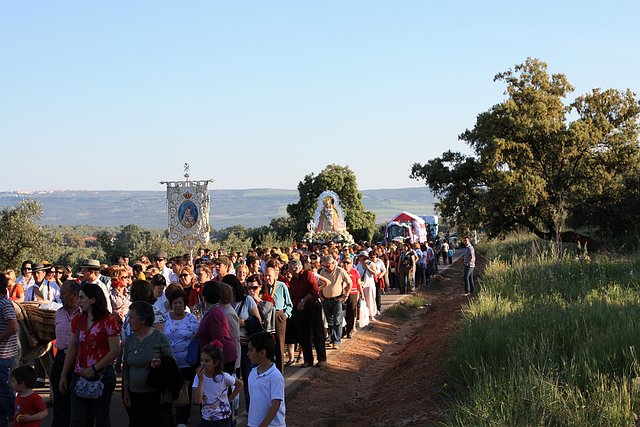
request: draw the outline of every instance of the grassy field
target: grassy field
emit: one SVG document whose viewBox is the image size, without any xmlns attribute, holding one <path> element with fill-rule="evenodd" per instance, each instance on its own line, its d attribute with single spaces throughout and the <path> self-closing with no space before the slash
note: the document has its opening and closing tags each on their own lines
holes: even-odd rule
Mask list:
<svg viewBox="0 0 640 427">
<path fill-rule="evenodd" d="M 620 426 L 635 425 L 640 402 L 639 360 L 640 344 L 640 256 L 595 255 L 589 263 L 580 257 L 577 249 L 568 249 L 559 257 L 551 256 L 551 246 L 521 235 L 502 242 L 490 242 L 476 249 L 490 259 L 481 281 L 481 292 L 464 311 L 460 334 L 448 361 L 449 372 L 456 382 L 457 400 L 445 424 L 455 426 L 527 426 L 538 425 L 589 426 Z"/>
</svg>

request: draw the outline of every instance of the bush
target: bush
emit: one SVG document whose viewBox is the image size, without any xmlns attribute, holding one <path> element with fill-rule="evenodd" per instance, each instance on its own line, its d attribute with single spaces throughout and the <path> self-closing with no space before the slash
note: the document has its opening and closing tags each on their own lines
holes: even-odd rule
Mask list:
<svg viewBox="0 0 640 427">
<path fill-rule="evenodd" d="M 427 299 L 420 295 L 412 295 L 409 296 L 385 310 L 385 314 L 391 317 L 403 319 L 407 319 L 410 318 L 412 313 L 419 309 L 424 308 L 427 304 Z"/>
</svg>

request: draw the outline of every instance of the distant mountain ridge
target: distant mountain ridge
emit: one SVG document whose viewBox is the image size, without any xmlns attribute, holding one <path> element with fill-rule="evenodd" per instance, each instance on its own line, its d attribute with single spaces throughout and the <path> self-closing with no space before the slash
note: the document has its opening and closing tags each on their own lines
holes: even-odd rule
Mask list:
<svg viewBox="0 0 640 427">
<path fill-rule="evenodd" d="M 24 199 L 38 200 L 43 204 L 44 210 L 41 223 L 52 225 L 80 225 L 113 226 L 134 224 L 147 228 L 166 228 L 168 223 L 166 197 L 166 191 L 80 191 L 63 190 L 59 191 L 32 191 L 0 192 L 0 208 L 12 206 Z M 248 227 L 268 225 L 272 218 L 286 216 L 286 206 L 299 200 L 298 190 L 264 189 L 243 189 L 237 190 L 213 189 L 211 193 L 210 221 L 213 229 L 220 229 L 239 224 Z M 381 223 L 388 220 L 397 213 L 404 210 L 420 215 L 433 214 L 436 200 L 428 188 L 426 186 L 413 188 L 362 190 L 364 208 L 376 212 L 376 222 Z"/>
</svg>

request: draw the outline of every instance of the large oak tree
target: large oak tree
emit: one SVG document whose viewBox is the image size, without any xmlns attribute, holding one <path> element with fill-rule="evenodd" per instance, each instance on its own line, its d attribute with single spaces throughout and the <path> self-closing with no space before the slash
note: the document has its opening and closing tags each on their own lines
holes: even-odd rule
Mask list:
<svg viewBox="0 0 640 427">
<path fill-rule="evenodd" d="M 637 121 L 640 107 L 632 91 L 594 89 L 570 102 L 565 101 L 574 89 L 563 74 L 549 74 L 545 62 L 529 58 L 526 62 L 495 76 L 495 80 L 506 84 L 505 100 L 478 115 L 474 129 L 464 131 L 458 138 L 470 146 L 475 155 L 468 156 L 450 151 L 426 163 L 412 165 L 411 177 L 423 180 L 440 200 L 437 206 L 443 216 L 461 225 L 485 227 L 491 235 L 500 235 L 522 225 L 542 238 L 576 242 L 581 236 L 575 230 L 586 225 L 593 230 L 612 232 L 615 227 L 634 227 L 633 218 L 625 217 L 626 223 L 617 223 L 608 213 L 620 207 L 620 202 L 637 207 L 637 200 L 629 200 L 630 195 L 637 198 L 638 190 L 628 185 L 637 185 L 637 177 L 640 170 L 640 156 Z"/>
</svg>

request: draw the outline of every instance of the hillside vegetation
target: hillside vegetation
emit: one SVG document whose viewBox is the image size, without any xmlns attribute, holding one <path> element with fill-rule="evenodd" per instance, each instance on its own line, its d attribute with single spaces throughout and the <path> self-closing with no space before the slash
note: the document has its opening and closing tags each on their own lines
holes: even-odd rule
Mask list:
<svg viewBox="0 0 640 427">
<path fill-rule="evenodd" d="M 167 227 L 166 191 L 58 191 L 56 192 L 34 192 L 25 194 L 10 192 L 0 193 L 0 208 L 13 207 L 21 200 L 32 199 L 41 202 L 43 206 L 42 224 L 55 225 L 71 225 L 116 226 L 132 224 L 146 228 L 163 229 Z M 224 190 L 213 189 L 211 193 L 210 221 L 212 228 L 217 230 L 238 225 L 246 227 L 255 227 L 268 225 L 273 218 L 287 216 L 286 206 L 298 200 L 298 192 L 294 190 L 262 189 Z M 382 223 L 401 211 L 406 210 L 420 215 L 433 214 L 435 199 L 426 186 L 412 188 L 368 190 L 362 190 L 364 207 L 376 213 L 376 223 Z"/>
<path fill-rule="evenodd" d="M 640 391 L 638 355 L 640 339 L 640 259 L 638 255 L 599 255 L 588 261 L 577 250 L 567 250 L 559 257 L 550 255 L 551 247 L 534 238 L 518 236 L 502 241 L 490 242 L 477 248 L 488 260 L 481 282 L 481 291 L 464 310 L 460 333 L 448 361 L 449 375 L 454 378 L 457 400 L 445 424 L 455 426 L 490 425 L 494 426 L 517 425 L 634 425 L 637 419 Z"/>
</svg>

